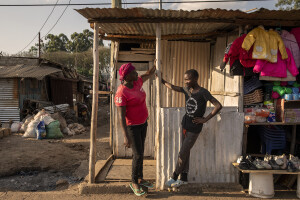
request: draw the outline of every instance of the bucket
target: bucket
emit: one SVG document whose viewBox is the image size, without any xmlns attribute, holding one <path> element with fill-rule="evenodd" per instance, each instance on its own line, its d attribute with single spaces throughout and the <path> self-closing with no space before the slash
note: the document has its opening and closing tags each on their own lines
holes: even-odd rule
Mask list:
<svg viewBox="0 0 300 200">
<path fill-rule="evenodd" d="M 249 195 L 260 198 L 270 198 L 274 197 L 274 191 L 273 174 L 261 173 L 250 173 L 249 178 Z"/>
</svg>

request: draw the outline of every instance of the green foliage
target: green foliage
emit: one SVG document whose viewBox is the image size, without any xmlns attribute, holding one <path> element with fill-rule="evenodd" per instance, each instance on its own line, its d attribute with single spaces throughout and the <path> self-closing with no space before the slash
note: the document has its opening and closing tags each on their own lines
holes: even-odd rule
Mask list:
<svg viewBox="0 0 300 200">
<path fill-rule="evenodd" d="M 61 51 L 53 52 L 48 52 L 44 53 L 42 57 L 55 62 L 60 63 L 67 67 L 74 68 L 76 69 L 78 73 L 87 76 L 92 76 L 93 74 L 93 53 L 92 48 L 88 50 L 83 52 L 77 52 L 73 53 Z M 104 47 L 99 47 L 99 57 L 100 75 L 101 73 L 102 72 L 109 72 L 110 56 L 110 48 Z"/>
<path fill-rule="evenodd" d="M 300 9 L 300 0 L 278 0 L 277 4 L 275 6 L 280 8 L 282 10 L 295 10 Z"/>
<path fill-rule="evenodd" d="M 61 64 L 67 67 L 74 68 L 81 74 L 87 76 L 93 75 L 93 54 L 92 50 L 93 44 L 93 32 L 86 29 L 81 33 L 74 32 L 70 37 L 70 39 L 64 34 L 62 33 L 58 35 L 48 34 L 45 39 L 45 43 L 41 41 L 41 57 Z M 104 47 L 103 41 L 101 39 L 99 42 L 99 58 L 100 72 L 109 72 L 110 56 L 110 50 L 108 47 Z M 36 44 L 33 46 L 26 52 L 21 52 L 18 56 L 38 57 L 38 44 Z"/>
</svg>

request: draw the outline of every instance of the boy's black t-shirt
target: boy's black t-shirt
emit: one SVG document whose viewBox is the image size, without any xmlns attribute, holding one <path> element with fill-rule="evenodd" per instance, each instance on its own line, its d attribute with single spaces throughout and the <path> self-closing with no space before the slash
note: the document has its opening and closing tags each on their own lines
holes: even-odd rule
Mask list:
<svg viewBox="0 0 300 200">
<path fill-rule="evenodd" d="M 196 117 L 202 117 L 205 113 L 207 105 L 207 101 L 209 101 L 213 98 L 209 91 L 206 89 L 201 87 L 199 91 L 196 93 L 190 93 L 188 89 L 189 88 L 182 88 L 182 92 L 185 94 L 186 106 L 186 112 L 182 120 L 182 126 L 184 130 L 185 128 L 188 132 L 199 133 L 201 132 L 203 125 L 204 124 L 196 124 L 192 122 L 193 118 Z"/>
</svg>

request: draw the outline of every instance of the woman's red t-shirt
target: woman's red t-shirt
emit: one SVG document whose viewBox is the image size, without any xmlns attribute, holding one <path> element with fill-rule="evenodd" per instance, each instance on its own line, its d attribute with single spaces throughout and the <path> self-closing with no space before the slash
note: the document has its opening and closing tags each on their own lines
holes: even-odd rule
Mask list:
<svg viewBox="0 0 300 200">
<path fill-rule="evenodd" d="M 141 77 L 139 77 L 138 80 L 133 82 L 133 88 L 131 89 L 121 84 L 118 88 L 118 89 L 115 96 L 115 105 L 118 106 L 126 106 L 126 123 L 128 126 L 133 125 L 139 125 L 145 123 L 148 117 L 148 112 L 146 104 L 146 94 L 142 87 L 143 83 L 143 81 Z"/>
</svg>

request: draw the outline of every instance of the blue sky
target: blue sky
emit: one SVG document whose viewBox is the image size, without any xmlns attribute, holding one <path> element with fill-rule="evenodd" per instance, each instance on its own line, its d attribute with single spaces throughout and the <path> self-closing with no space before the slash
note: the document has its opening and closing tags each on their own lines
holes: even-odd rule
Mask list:
<svg viewBox="0 0 300 200">
<path fill-rule="evenodd" d="M 17 53 L 21 50 L 31 41 L 43 24 L 50 13 L 53 7 L 0 7 L 0 25 L 1 29 L 0 36 L 0 51 L 11 54 Z M 276 9 L 275 6 L 277 0 L 269 0 L 271 1 L 257 2 L 259 1 L 251 2 L 209 3 L 178 4 L 163 4 L 163 9 L 169 9 L 196 10 L 208 8 L 237 9 L 245 11 L 254 8 L 259 8 Z M 74 32 L 80 32 L 85 29 L 89 29 L 89 25 L 84 17 L 77 13 L 74 9 L 86 8 L 86 6 L 69 6 L 66 11 L 56 26 L 50 33 L 55 34 L 63 33 L 69 37 Z M 44 27 L 41 32 L 41 36 L 44 36 L 50 29 L 52 27 L 63 11 L 65 7 L 61 6 L 55 7 L 55 9 L 50 18 Z M 0 0 L 0 4 L 28 4 L 55 3 L 57 0 L 8 0 Z M 110 3 L 110 0 L 72 0 L 71 3 Z M 122 5 L 126 8 L 135 7 L 158 8 L 158 4 L 154 5 L 144 4 L 138 5 Z M 155 0 L 123 0 L 123 2 L 140 2 L 153 1 Z M 68 3 L 70 0 L 59 0 L 59 3 Z M 37 39 L 28 47 L 28 48 L 36 43 Z M 101 8 L 107 8 L 111 6 L 103 6 Z M 171 0 L 174 1 L 181 1 L 179 0 Z"/>
</svg>

